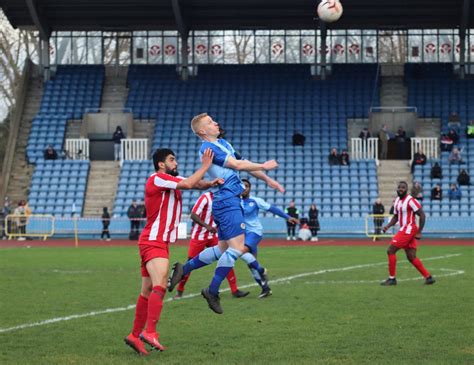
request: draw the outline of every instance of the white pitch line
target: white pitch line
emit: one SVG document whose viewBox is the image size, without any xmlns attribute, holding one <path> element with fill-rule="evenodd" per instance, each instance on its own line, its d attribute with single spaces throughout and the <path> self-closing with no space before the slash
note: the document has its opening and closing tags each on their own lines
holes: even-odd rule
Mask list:
<svg viewBox="0 0 474 365">
<path fill-rule="evenodd" d="M 94 311 L 86 313 L 54 318 L 36 322 L 24 324 L 6 328 L 0 328 L 0 333 L 5 333 L 27 328 L 36 327 L 59 322 L 82 318 L 91 317 L 99 315 L 126 311 L 134 309 L 136 305 L 129 305 L 125 307 L 110 308 L 103 310 Z M 357 265 L 339 268 L 327 269 L 311 272 L 299 274 L 268 281 L 274 285 L 276 283 L 286 282 L 304 277 L 335 272 L 342 272 L 357 269 L 377 266 L 386 265 L 386 261 L 383 262 Z M 456 254 L 450 254 L 423 259 L 423 261 L 439 260 L 454 257 L 460 256 L 463 254 L 458 253 Z M 200 293 L 194 293 L 183 296 L 180 300 L 193 298 L 200 295 Z M 257 286 L 258 285 L 255 283 L 244 285 L 239 288 L 245 288 Z M 165 302 L 173 301 L 173 298 L 168 298 Z M 229 291 L 229 288 L 221 290 L 221 292 Z"/>
</svg>

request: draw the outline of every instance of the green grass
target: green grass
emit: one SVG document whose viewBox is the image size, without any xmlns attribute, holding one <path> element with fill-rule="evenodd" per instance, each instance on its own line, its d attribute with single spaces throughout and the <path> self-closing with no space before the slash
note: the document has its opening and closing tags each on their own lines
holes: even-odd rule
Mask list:
<svg viewBox="0 0 474 365">
<path fill-rule="evenodd" d="M 250 363 L 269 364 L 457 364 L 474 363 L 474 338 L 473 247 L 459 247 L 422 247 L 419 253 L 421 259 L 455 253 L 462 255 L 439 260 L 426 260 L 425 265 L 435 275 L 450 273 L 441 269 L 464 270 L 465 274 L 439 278 L 433 287 L 424 287 L 421 280 L 403 281 L 396 287 L 384 288 L 370 281 L 386 278 L 386 264 L 308 276 L 276 283 L 272 286 L 274 295 L 266 300 L 257 300 L 258 289 L 251 286 L 249 298 L 233 299 L 228 292 L 221 294 L 225 314 L 219 316 L 211 312 L 202 298 L 198 297 L 166 303 L 159 327 L 162 343 L 169 347 L 164 353 L 152 353 L 148 358 L 138 358 L 123 342 L 123 337 L 129 333 L 134 311 L 130 310 L 44 325 L 0 334 L 0 364 L 138 364 L 142 363 L 189 364 L 213 363 L 238 364 Z M 140 284 L 138 251 L 135 247 L 111 248 L 56 248 L 4 249 L 0 251 L 0 329 L 53 318 L 134 304 Z M 385 262 L 386 255 L 383 247 L 277 247 L 261 249 L 261 261 L 270 269 L 271 280 L 319 270 Z M 193 273 L 187 287 L 187 293 L 196 293 L 210 281 L 212 270 L 211 266 Z M 418 278 L 418 274 L 400 252 L 398 279 Z M 253 283 L 248 269 L 239 263 L 236 270 L 240 285 Z M 185 247 L 172 247 L 173 260 L 185 258 Z"/>
</svg>

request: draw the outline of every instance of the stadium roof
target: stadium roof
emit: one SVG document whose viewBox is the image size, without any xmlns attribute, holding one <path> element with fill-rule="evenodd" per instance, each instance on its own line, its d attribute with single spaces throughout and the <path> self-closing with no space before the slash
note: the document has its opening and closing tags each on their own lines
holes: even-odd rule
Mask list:
<svg viewBox="0 0 474 365">
<path fill-rule="evenodd" d="M 46 32 L 55 31 L 94 30 L 112 31 L 141 30 L 209 30 L 240 29 L 313 29 L 318 27 L 316 16 L 316 6 L 319 0 L 154 0 L 0 0 L 0 5 L 12 25 L 16 28 L 37 28 Z M 407 29 L 428 28 L 439 29 L 463 27 L 468 28 L 474 27 L 474 4 L 470 4 L 470 0 L 342 0 L 344 11 L 343 17 L 329 27 L 336 29 Z"/>
</svg>

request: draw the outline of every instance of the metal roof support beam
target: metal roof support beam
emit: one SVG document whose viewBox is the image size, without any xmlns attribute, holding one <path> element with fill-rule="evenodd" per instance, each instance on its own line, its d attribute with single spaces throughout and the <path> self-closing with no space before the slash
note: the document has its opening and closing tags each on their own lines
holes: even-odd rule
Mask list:
<svg viewBox="0 0 474 365">
<path fill-rule="evenodd" d="M 460 43 L 460 78 L 464 80 L 465 74 L 465 70 L 466 48 L 465 50 L 466 31 L 469 18 L 470 4 L 470 0 L 464 0 L 463 3 L 462 15 L 460 25 L 459 31 Z"/>
<path fill-rule="evenodd" d="M 51 33 L 51 29 L 42 16 L 40 16 L 37 10 L 35 0 L 26 0 L 26 3 L 32 20 L 38 30 L 40 34 L 40 38 L 43 40 L 49 40 Z"/>
<path fill-rule="evenodd" d="M 186 23 L 183 16 L 181 7 L 178 0 L 172 0 L 172 6 L 177 28 L 181 36 L 181 77 L 183 81 L 187 80 L 189 76 L 188 61 L 188 42 L 189 28 Z"/>
<path fill-rule="evenodd" d="M 327 35 L 327 31 L 326 24 L 324 21 L 320 21 L 321 37 L 321 79 L 324 80 L 326 79 L 326 68 L 327 64 L 326 59 Z"/>
<path fill-rule="evenodd" d="M 189 71 L 188 64 L 189 66 L 188 57 L 189 57 L 188 50 L 188 34 L 186 34 L 181 36 L 181 79 L 184 81 L 188 80 L 189 76 Z"/>
</svg>

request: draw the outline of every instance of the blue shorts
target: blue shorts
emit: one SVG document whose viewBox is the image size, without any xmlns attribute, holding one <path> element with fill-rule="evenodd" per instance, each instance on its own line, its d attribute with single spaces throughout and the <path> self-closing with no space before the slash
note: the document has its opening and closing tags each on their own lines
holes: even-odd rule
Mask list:
<svg viewBox="0 0 474 365">
<path fill-rule="evenodd" d="M 241 201 L 240 197 L 234 197 L 219 201 L 214 201 L 212 207 L 214 219 L 218 228 L 218 234 L 219 240 L 228 240 L 238 236 L 244 234 L 245 230 L 245 226 L 243 212 L 240 203 Z"/>
<path fill-rule="evenodd" d="M 258 244 L 259 244 L 263 237 L 255 233 L 251 232 L 245 234 L 245 246 L 249 247 L 250 253 L 255 256 L 256 256 L 258 252 Z"/>
</svg>

